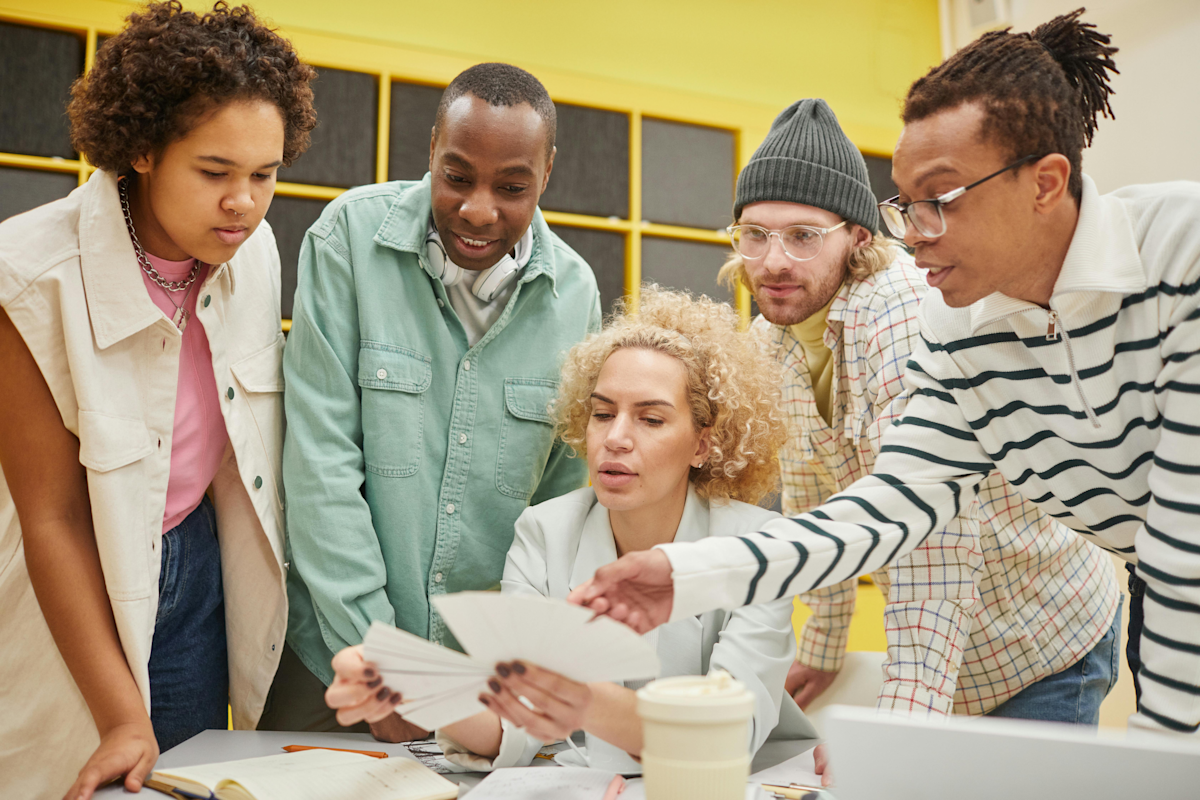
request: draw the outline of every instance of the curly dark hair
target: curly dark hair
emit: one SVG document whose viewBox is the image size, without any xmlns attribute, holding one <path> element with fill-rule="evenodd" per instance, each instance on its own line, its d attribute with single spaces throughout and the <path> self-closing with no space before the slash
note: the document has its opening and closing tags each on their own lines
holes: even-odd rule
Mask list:
<svg viewBox="0 0 1200 800">
<path fill-rule="evenodd" d="M 126 27 L 98 50 L 93 68 L 71 86 L 72 99 L 68 107 L 73 147 L 98 168 L 119 173 L 128 172 L 137 157 L 157 152 L 187 133 L 201 113 L 217 105 L 238 99 L 263 99 L 279 107 L 285 126 L 283 165 L 289 165 L 307 149 L 316 119 L 310 82 L 317 76 L 313 68 L 301 62 L 290 43 L 258 20 L 250 8 L 218 2 L 208 14 L 185 11 L 179 1 L 149 4 L 144 10 L 129 15 Z"/>
<path fill-rule="evenodd" d="M 1117 52 L 1109 35 L 1097 32 L 1094 25 L 1079 20 L 1085 9 L 1080 8 L 1037 27 L 1032 32 L 1014 34 L 1008 29 L 990 32 L 963 48 L 911 85 L 901 117 L 906 124 L 967 102 L 980 102 L 984 112 L 981 135 L 1009 149 L 1011 158 L 1058 153 L 1067 157 L 1072 165 L 1068 188 L 1078 203 L 1082 194 L 1082 150 L 1092 142 L 1099 114 L 1113 118 L 1109 97 L 1112 93 L 1109 73 L 1118 73 L 1111 56 Z"/>
</svg>

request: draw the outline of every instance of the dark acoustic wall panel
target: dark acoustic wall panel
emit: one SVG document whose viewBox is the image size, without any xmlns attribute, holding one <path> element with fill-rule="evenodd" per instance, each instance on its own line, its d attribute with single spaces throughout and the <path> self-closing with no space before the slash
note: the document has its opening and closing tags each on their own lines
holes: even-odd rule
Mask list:
<svg viewBox="0 0 1200 800">
<path fill-rule="evenodd" d="M 864 155 L 872 190 L 878 201 L 885 201 L 897 195 L 898 191 L 891 178 L 892 164 L 891 159 L 873 156 Z"/>
<path fill-rule="evenodd" d="M 557 103 L 557 154 L 548 187 L 540 202 L 542 209 L 606 217 L 628 218 L 629 209 L 629 117 L 622 113 Z"/>
<path fill-rule="evenodd" d="M 5 167 L 0 167 L 0 221 L 66 196 L 78 186 L 78 179 L 76 175 Z"/>
<path fill-rule="evenodd" d="M 443 88 L 398 82 L 391 84 L 388 180 L 420 180 L 428 170 L 431 133 L 436 117 L 436 112 L 443 92 Z"/>
<path fill-rule="evenodd" d="M 320 67 L 317 80 L 313 83 L 314 103 L 318 117 L 317 127 L 312 133 L 312 146 L 291 168 L 280 170 L 279 180 L 297 183 L 344 187 L 373 183 L 375 179 L 375 165 L 377 134 L 378 78 L 368 74 Z"/>
<path fill-rule="evenodd" d="M 595 275 L 600 293 L 602 311 L 606 316 L 611 312 L 613 303 L 625 294 L 624 278 L 625 274 L 625 235 L 616 232 L 560 226 L 551 226 L 552 230 L 589 263 Z"/>
<path fill-rule="evenodd" d="M 642 236 L 642 283 L 655 283 L 668 288 L 688 290 L 695 294 L 704 294 L 716 300 L 733 302 L 733 294 L 717 282 L 718 273 L 729 252 L 729 248 L 724 245 Z"/>
<path fill-rule="evenodd" d="M 84 40 L 75 34 L 4 23 L 0 23 L 0 152 L 52 157 L 75 158 L 71 145 L 66 111 L 71 83 L 81 74 L 84 62 Z"/>
<path fill-rule="evenodd" d="M 642 126 L 642 188 L 643 218 L 653 222 L 717 230 L 731 224 L 734 187 L 735 139 L 731 131 L 654 119 L 644 119 Z"/>
<path fill-rule="evenodd" d="M 281 318 L 291 319 L 297 279 L 297 266 L 301 244 L 306 231 L 318 219 L 327 201 L 302 198 L 275 196 L 266 216 L 274 232 L 280 257 L 282 277 L 281 302 Z"/>
</svg>

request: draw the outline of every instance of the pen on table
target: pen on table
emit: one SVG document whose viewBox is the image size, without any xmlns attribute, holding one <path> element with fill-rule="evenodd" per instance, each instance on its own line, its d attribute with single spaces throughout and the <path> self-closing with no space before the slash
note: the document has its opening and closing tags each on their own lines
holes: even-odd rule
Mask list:
<svg viewBox="0 0 1200 800">
<path fill-rule="evenodd" d="M 818 787 L 809 786 L 798 784 L 791 784 L 787 786 L 766 784 L 762 784 L 763 789 L 777 797 L 785 798 L 785 800 L 815 800 L 819 797 L 818 793 L 823 790 Z"/>
<path fill-rule="evenodd" d="M 621 775 L 616 775 L 609 784 L 603 796 L 602 800 L 616 800 L 617 796 L 623 792 L 626 787 L 626 783 Z"/>
<path fill-rule="evenodd" d="M 178 800 L 212 800 L 213 794 L 199 795 L 180 788 L 171 786 L 165 783 L 160 782 L 151 778 L 146 778 L 142 784 L 146 787 L 170 795 Z"/>
<path fill-rule="evenodd" d="M 387 752 L 349 749 L 317 746 L 289 745 L 282 748 L 285 751 L 291 753 L 309 750 L 322 749 L 340 752 L 345 752 L 361 754 L 380 759 L 388 758 Z"/>
</svg>

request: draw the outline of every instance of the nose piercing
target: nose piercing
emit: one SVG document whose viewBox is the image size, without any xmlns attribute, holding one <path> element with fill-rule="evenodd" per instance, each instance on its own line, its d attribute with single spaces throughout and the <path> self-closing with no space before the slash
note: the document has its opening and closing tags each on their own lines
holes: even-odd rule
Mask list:
<svg viewBox="0 0 1200 800">
<path fill-rule="evenodd" d="M 240 213 L 235 211 L 233 212 L 236 216 L 240 217 L 244 217 L 245 215 L 244 213 Z"/>
</svg>

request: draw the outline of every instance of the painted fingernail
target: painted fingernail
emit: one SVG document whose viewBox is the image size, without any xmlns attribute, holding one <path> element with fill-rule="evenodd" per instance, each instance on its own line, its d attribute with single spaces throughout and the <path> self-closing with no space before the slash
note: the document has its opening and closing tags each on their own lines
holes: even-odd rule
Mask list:
<svg viewBox="0 0 1200 800">
<path fill-rule="evenodd" d="M 385 685 L 385 687 L 381 687 L 375 695 L 378 700 L 383 700 L 389 695 L 390 691 Z"/>
<path fill-rule="evenodd" d="M 482 703 L 486 706 L 490 706 L 490 700 L 488 696 L 481 694 L 478 699 Z"/>
<path fill-rule="evenodd" d="M 510 670 L 505 664 L 501 663 L 496 665 L 496 671 L 501 677 L 506 678 L 510 676 Z"/>
<path fill-rule="evenodd" d="M 377 674 L 375 670 L 369 666 L 364 669 L 364 677 L 368 679 L 374 678 Z"/>
<path fill-rule="evenodd" d="M 493 679 L 489 679 L 488 685 L 494 693 L 500 693 L 501 689 L 501 685 L 497 680 Z"/>
<path fill-rule="evenodd" d="M 367 683 L 368 688 L 372 689 L 376 688 L 380 685 L 383 677 L 379 676 Z"/>
<path fill-rule="evenodd" d="M 399 704 L 402 700 L 402 694 L 398 693 L 393 693 L 390 699 L 391 704 L 394 705 Z"/>
<path fill-rule="evenodd" d="M 521 662 L 517 661 L 518 662 L 513 662 L 512 667 L 513 671 L 519 675 L 525 674 L 526 668 Z"/>
</svg>

